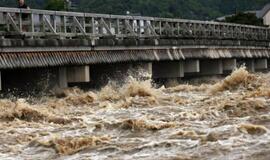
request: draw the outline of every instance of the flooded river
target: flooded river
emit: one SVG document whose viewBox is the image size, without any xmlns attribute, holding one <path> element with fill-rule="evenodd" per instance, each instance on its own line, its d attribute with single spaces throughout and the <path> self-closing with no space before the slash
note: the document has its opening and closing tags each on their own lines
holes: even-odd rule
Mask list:
<svg viewBox="0 0 270 160">
<path fill-rule="evenodd" d="M 157 88 L 149 81 L 138 81 L 130 77 L 124 85 L 118 86 L 112 83 L 106 86 L 99 91 L 92 91 L 86 92 L 75 88 L 67 90 L 57 97 L 49 97 L 10 100 L 12 99 L 0 99 L 0 160 L 7 160 L 99 160 L 103 159 L 114 160 L 204 160 L 212 159 L 221 160 L 270 160 L 270 74 L 250 74 L 244 68 L 240 68 L 224 79 L 217 79 L 210 83 L 203 83 L 195 85 L 182 84 L 171 88 Z"/>
</svg>

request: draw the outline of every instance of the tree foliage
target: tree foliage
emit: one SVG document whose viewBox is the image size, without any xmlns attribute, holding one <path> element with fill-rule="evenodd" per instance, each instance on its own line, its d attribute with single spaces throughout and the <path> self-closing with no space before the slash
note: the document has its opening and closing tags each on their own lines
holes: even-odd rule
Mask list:
<svg viewBox="0 0 270 160">
<path fill-rule="evenodd" d="M 246 13 L 240 12 L 235 15 L 228 17 L 225 18 L 225 22 L 233 23 L 244 24 L 251 25 L 264 26 L 263 21 L 263 19 L 259 18 L 258 19 L 254 13 Z"/>
<path fill-rule="evenodd" d="M 265 4 L 270 2 L 270 0 L 72 0 L 77 1 L 78 5 L 77 11 L 92 12 L 96 13 L 119 14 L 126 14 L 126 11 L 129 11 L 134 14 L 139 14 L 145 16 L 170 17 L 194 19 L 211 20 L 216 18 L 222 16 L 248 10 L 254 10 L 261 9 Z M 44 8 L 57 10 L 61 10 L 63 9 L 62 5 L 58 6 L 59 0 L 26 0 L 27 4 L 32 8 Z M 16 7 L 17 0 L 0 0 L 0 6 L 10 6 Z M 52 5 L 47 4 L 51 1 L 55 1 L 56 4 Z"/>
<path fill-rule="evenodd" d="M 218 17 L 242 11 L 250 10 L 254 10 L 261 9 L 266 3 L 270 2 L 270 0 L 80 0 L 80 4 L 78 10 L 89 12 L 103 13 L 114 14 L 125 14 L 127 10 L 133 13 L 138 14 L 146 16 L 171 17 L 176 17 L 194 19 L 212 20 Z"/>
<path fill-rule="evenodd" d="M 64 0 L 48 0 L 46 5 L 45 9 L 50 10 L 62 11 L 66 10 L 66 5 Z"/>
</svg>

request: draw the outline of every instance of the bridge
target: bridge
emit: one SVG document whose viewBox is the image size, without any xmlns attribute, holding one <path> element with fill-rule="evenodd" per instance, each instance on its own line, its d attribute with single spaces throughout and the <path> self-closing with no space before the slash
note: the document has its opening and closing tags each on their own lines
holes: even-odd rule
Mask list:
<svg viewBox="0 0 270 160">
<path fill-rule="evenodd" d="M 110 74 L 115 75 L 118 71 L 125 72 L 131 69 L 139 69 L 149 73 L 154 79 L 173 78 L 179 78 L 187 76 L 216 75 L 225 74 L 232 71 L 236 66 L 245 64 L 250 71 L 267 70 L 270 53 L 270 28 L 263 27 L 206 21 L 135 16 L 129 16 L 87 13 L 67 12 L 27 9 L 8 8 L 0 7 L 0 53 L 1 89 L 5 89 L 10 85 L 16 84 L 21 80 L 25 82 L 30 82 L 43 76 L 54 75 L 49 78 L 51 83 L 55 83 L 61 88 L 67 87 L 69 83 L 87 83 L 91 80 L 94 81 L 103 74 Z M 13 83 L 9 84 L 12 81 L 17 81 Z"/>
</svg>

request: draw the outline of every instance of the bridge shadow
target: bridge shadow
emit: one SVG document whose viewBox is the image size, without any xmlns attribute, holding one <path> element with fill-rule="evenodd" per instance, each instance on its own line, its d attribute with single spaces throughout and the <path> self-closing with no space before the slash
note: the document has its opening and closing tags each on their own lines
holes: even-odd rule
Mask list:
<svg viewBox="0 0 270 160">
<path fill-rule="evenodd" d="M 42 96 L 45 94 L 49 93 L 50 89 L 52 89 L 57 81 L 57 73 L 55 68 L 27 68 L 27 69 L 5 70 L 1 70 L 2 76 L 2 86 L 3 90 L 1 92 L 1 96 L 4 97 L 10 96 L 21 97 L 35 96 L 37 97 Z"/>
</svg>

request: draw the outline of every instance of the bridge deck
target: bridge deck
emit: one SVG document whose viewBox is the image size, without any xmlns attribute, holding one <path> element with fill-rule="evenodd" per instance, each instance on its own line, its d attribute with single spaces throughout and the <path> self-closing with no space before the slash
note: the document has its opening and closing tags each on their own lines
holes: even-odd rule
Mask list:
<svg viewBox="0 0 270 160">
<path fill-rule="evenodd" d="M 270 40 L 270 29 L 266 27 L 262 27 L 224 23 L 205 21 L 148 17 L 112 15 L 85 13 L 51 11 L 30 9 L 4 8 L 0 6 L 0 69 L 20 68 L 29 67 L 42 67 L 72 65 L 84 65 L 100 63 L 108 63 L 132 61 L 160 61 L 164 60 L 177 61 L 192 58 L 252 58 L 268 58 L 270 54 L 269 50 Z"/>
<path fill-rule="evenodd" d="M 158 38 L 197 39 L 195 38 L 206 39 L 221 39 L 266 41 L 270 41 L 270 28 L 262 27 L 215 22 L 205 21 L 200 21 L 179 19 L 157 18 L 152 17 L 130 16 L 112 15 L 100 14 L 84 13 L 68 12 L 52 11 L 29 9 L 6 8 L 0 7 L 0 23 L 2 22 L 6 29 L 0 32 L 0 36 L 5 37 L 13 35 L 22 35 L 34 38 L 46 38 L 50 37 L 61 38 L 79 38 L 96 39 L 109 37 L 117 39 L 126 38 Z"/>
</svg>

